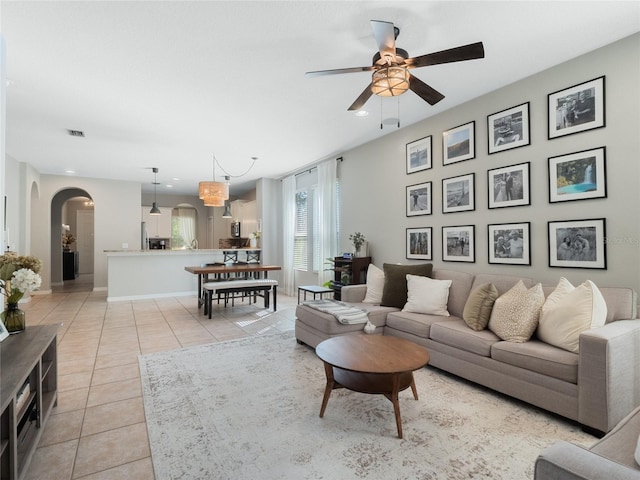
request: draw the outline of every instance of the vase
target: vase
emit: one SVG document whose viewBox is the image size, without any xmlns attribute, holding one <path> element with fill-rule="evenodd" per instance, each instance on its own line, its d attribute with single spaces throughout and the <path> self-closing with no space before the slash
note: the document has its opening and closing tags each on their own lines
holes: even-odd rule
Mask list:
<svg viewBox="0 0 640 480">
<path fill-rule="evenodd" d="M 24 331 L 26 327 L 25 312 L 19 308 L 17 303 L 8 303 L 5 310 L 0 314 L 0 319 L 4 324 L 7 330 L 11 334 L 15 334 Z"/>
<path fill-rule="evenodd" d="M 250 242 L 250 248 L 256 248 L 257 246 L 257 239 L 253 238 L 251 238 L 249 244 Z"/>
</svg>

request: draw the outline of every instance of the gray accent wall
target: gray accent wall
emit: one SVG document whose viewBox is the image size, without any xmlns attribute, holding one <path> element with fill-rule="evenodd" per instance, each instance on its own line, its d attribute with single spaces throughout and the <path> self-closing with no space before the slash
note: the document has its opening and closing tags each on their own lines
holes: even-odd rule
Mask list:
<svg viewBox="0 0 640 480">
<path fill-rule="evenodd" d="M 366 235 L 374 264 L 420 262 L 406 259 L 406 228 L 433 227 L 433 264 L 438 268 L 467 271 L 529 276 L 549 285 L 555 284 L 562 275 L 576 285 L 588 278 L 601 286 L 629 286 L 640 292 L 640 174 L 640 34 L 639 33 L 507 86 L 421 122 L 398 130 L 385 126 L 391 132 L 377 140 L 341 154 L 345 160 L 338 165 L 341 184 L 341 249 L 351 251 L 348 235 L 358 230 Z M 548 197 L 548 158 L 602 146 L 606 147 L 607 198 L 549 204 Z M 607 269 L 549 268 L 547 221 L 606 218 Z M 547 130 L 547 95 L 604 75 L 605 79 L 606 127 L 549 140 Z M 487 224 L 531 222 L 531 266 L 488 264 L 488 241 Z M 531 205 L 496 209 L 488 209 L 487 170 L 530 161 Z M 489 155 L 487 143 L 487 116 L 530 101 L 530 145 Z M 442 179 L 475 172 L 476 211 L 442 214 Z M 442 262 L 442 226 L 475 225 L 476 263 Z M 475 120 L 476 159 L 443 166 L 442 132 Z M 406 175 L 405 144 L 429 135 L 433 137 L 433 169 Z M 406 217 L 405 186 L 432 181 L 433 196 L 432 215 Z M 447 85 L 432 85 L 445 93 Z M 371 101 L 367 106 L 375 112 L 378 107 Z M 505 59 L 507 69 L 510 59 Z"/>
</svg>

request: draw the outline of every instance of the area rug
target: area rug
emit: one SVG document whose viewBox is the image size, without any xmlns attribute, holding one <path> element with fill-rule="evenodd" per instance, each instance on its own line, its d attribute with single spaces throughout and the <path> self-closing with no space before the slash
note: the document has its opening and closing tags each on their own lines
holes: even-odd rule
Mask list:
<svg viewBox="0 0 640 480">
<path fill-rule="evenodd" d="M 341 389 L 333 392 L 323 419 L 318 417 L 325 384 L 323 365 L 312 349 L 297 344 L 292 332 L 187 348 L 139 357 L 146 417 L 156 480 L 337 479 L 494 479 L 515 480 L 532 478 L 535 459 L 542 449 L 560 439 L 587 446 L 595 442 L 595 438 L 584 433 L 575 424 L 431 368 L 424 368 L 414 373 L 420 400 L 414 400 L 410 389 L 401 392 L 400 401 L 404 438 L 398 439 L 392 404 L 384 396 L 362 394 Z"/>
</svg>

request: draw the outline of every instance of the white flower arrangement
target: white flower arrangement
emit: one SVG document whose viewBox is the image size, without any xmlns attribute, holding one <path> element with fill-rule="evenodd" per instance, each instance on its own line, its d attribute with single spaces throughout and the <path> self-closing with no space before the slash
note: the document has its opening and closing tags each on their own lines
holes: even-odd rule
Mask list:
<svg viewBox="0 0 640 480">
<path fill-rule="evenodd" d="M 27 268 L 21 268 L 13 273 L 11 281 L 11 288 L 19 291 L 23 293 L 35 290 L 41 286 L 41 279 L 40 275 Z"/>
</svg>

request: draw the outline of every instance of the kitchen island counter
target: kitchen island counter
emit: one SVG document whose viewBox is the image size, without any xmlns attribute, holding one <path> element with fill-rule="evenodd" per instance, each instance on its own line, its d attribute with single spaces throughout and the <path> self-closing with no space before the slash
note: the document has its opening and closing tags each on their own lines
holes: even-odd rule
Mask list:
<svg viewBox="0 0 640 480">
<path fill-rule="evenodd" d="M 156 250 L 103 250 L 107 257 L 108 271 L 107 286 L 108 290 L 107 302 L 167 297 L 197 295 L 198 291 L 197 278 L 183 269 L 187 266 L 223 262 L 225 257 L 224 252 L 234 251 L 238 253 L 238 260 L 245 261 L 248 256 L 248 252 L 260 252 L 258 248 L 247 248 L 243 249 Z"/>
</svg>

